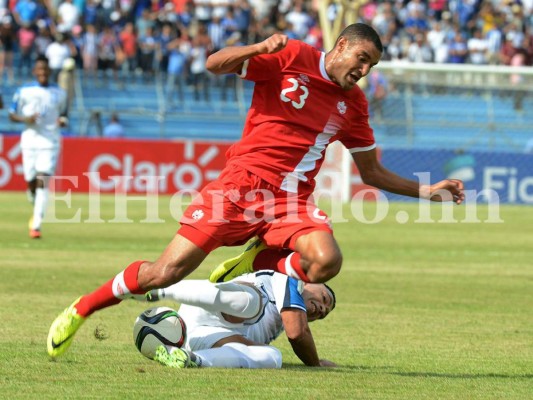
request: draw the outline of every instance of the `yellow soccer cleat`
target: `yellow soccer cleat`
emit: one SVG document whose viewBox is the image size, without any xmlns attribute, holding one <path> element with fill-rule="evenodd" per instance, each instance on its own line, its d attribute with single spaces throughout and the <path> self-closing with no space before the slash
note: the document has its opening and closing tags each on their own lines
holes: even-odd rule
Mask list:
<svg viewBox="0 0 533 400">
<path fill-rule="evenodd" d="M 69 347 L 77 330 L 82 326 L 86 319 L 78 314 L 75 305 L 79 302 L 80 298 L 75 301 L 57 317 L 51 325 L 47 340 L 47 349 L 50 356 L 54 358 L 63 354 Z"/>
<path fill-rule="evenodd" d="M 253 262 L 259 252 L 269 247 L 267 247 L 260 239 L 254 239 L 245 250 L 245 251 L 238 256 L 227 260 L 218 265 L 211 273 L 209 277 L 210 282 L 217 283 L 229 281 L 238 276 L 248 273 L 253 272 Z"/>
<path fill-rule="evenodd" d="M 173 348 L 170 353 L 164 346 L 159 346 L 156 351 L 154 358 L 154 360 L 168 367 L 175 368 L 197 368 L 200 366 L 192 358 L 196 358 L 193 354 L 186 351 L 180 348 Z"/>
</svg>

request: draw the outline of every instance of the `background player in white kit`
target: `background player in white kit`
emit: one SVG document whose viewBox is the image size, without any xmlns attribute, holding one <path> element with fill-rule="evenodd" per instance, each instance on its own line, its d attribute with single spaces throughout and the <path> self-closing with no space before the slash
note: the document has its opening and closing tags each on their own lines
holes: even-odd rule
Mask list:
<svg viewBox="0 0 533 400">
<path fill-rule="evenodd" d="M 273 271 L 261 271 L 240 276 L 233 281 L 214 284 L 206 280 L 184 280 L 167 288 L 151 291 L 146 295 L 150 302 L 169 298 L 182 304 L 178 312 L 187 324 L 187 340 L 183 349 L 172 349 L 170 353 L 162 345 L 158 350 L 156 360 L 167 366 L 178 368 L 193 367 L 254 368 L 281 368 L 282 362 L 281 351 L 268 344 L 285 331 L 294 352 L 305 365 L 330 367 L 336 365 L 329 360 L 320 360 L 308 322 L 326 317 L 335 307 L 335 294 L 327 285 L 306 283 Z"/>
<path fill-rule="evenodd" d="M 23 161 L 24 177 L 28 185 L 29 200 L 34 204 L 33 214 L 29 226 L 31 238 L 41 238 L 41 224 L 45 213 L 48 196 L 48 178 L 54 174 L 60 149 L 60 128 L 68 124 L 66 93 L 56 85 L 49 82 L 50 72 L 48 61 L 43 55 L 36 59 L 33 71 L 36 81 L 22 86 L 16 91 L 9 112 L 10 121 L 27 124 L 21 135 L 21 145 Z"/>
</svg>

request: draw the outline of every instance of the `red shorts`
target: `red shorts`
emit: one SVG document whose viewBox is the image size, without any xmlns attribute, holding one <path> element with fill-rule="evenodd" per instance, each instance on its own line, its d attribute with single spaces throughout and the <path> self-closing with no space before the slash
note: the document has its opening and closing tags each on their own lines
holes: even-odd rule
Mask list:
<svg viewBox="0 0 533 400">
<path fill-rule="evenodd" d="M 182 225 L 178 233 L 186 238 L 208 253 L 220 246 L 231 246 L 242 245 L 255 236 L 259 236 L 269 247 L 294 249 L 295 243 L 300 236 L 317 230 L 332 233 L 331 225 L 328 216 L 317 208 L 309 194 L 291 194 L 276 187 L 244 169 L 234 166 L 223 171 L 220 177 L 207 185 L 186 209 L 180 221 Z"/>
</svg>

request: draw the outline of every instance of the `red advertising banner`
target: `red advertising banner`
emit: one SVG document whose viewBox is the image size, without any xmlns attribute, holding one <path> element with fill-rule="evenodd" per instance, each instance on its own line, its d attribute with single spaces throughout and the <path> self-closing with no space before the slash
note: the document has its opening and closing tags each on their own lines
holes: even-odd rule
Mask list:
<svg viewBox="0 0 533 400">
<path fill-rule="evenodd" d="M 181 190 L 199 190 L 208 182 L 217 178 L 225 163 L 225 153 L 231 144 L 226 142 L 174 141 L 150 141 L 94 138 L 64 138 L 56 175 L 55 189 L 88 192 L 90 188 L 104 193 L 117 192 L 138 193 L 155 192 L 163 194 L 172 194 Z M 26 186 L 23 177 L 21 153 L 18 136 L 0 136 L 0 190 L 25 190 Z"/>
<path fill-rule="evenodd" d="M 95 138 L 67 138 L 63 139 L 55 180 L 51 188 L 57 191 L 65 191 L 70 190 L 80 192 L 97 191 L 101 193 L 126 193 L 139 194 L 148 193 L 171 194 L 181 191 L 198 191 L 209 182 L 217 178 L 225 164 L 225 153 L 232 143 L 184 140 L 168 141 L 132 140 Z M 369 193 L 370 188 L 362 183 L 358 172 L 349 154 L 340 143 L 333 143 L 328 149 L 322 169 L 317 178 L 317 195 L 349 202 L 357 193 L 367 199 L 375 200 L 376 196 Z M 18 136 L 0 135 L 0 190 L 26 190 L 26 185 L 23 178 L 22 159 Z"/>
</svg>

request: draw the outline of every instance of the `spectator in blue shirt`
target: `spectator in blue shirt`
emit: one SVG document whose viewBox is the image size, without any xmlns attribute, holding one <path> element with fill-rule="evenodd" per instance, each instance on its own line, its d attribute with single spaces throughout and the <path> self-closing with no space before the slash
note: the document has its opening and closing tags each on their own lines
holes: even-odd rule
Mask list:
<svg viewBox="0 0 533 400">
<path fill-rule="evenodd" d="M 122 125 L 119 121 L 119 117 L 116 113 L 112 113 L 110 121 L 109 124 L 105 126 L 103 132 L 103 136 L 106 138 L 120 138 L 124 137 L 124 129 Z"/>
</svg>

